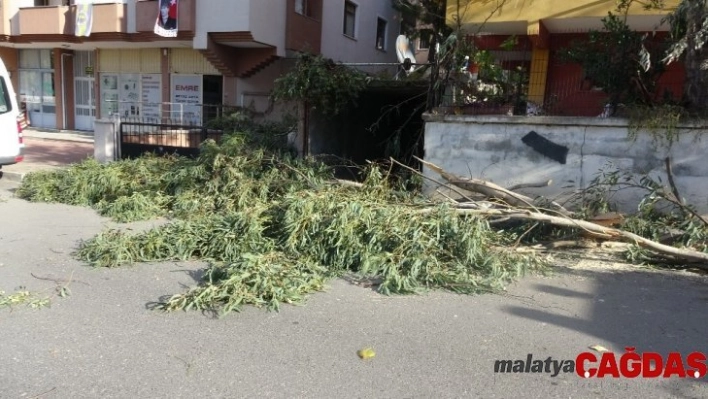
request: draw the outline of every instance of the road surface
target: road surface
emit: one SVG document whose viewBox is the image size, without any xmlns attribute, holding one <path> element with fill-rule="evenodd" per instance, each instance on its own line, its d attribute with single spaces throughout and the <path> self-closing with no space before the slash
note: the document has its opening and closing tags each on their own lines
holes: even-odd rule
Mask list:
<svg viewBox="0 0 708 399">
<path fill-rule="evenodd" d="M 506 295 L 462 296 L 438 292 L 419 296 L 387 297 L 340 280 L 330 282 L 327 292 L 314 295 L 303 308 L 286 306 L 278 314 L 252 308 L 218 319 L 197 312 L 165 314 L 147 309 L 150 303 L 193 284 L 203 264 L 170 262 L 112 269 L 91 269 L 70 256 L 80 239 L 87 239 L 107 227 L 116 226 L 88 209 L 52 204 L 32 204 L 12 198 L 13 183 L 0 180 L 0 290 L 11 291 L 20 286 L 52 296 L 59 280 L 71 278 L 69 298 L 53 297 L 51 307 L 38 310 L 24 308 L 0 309 L 0 398 L 359 398 L 573 398 L 708 397 L 708 379 L 582 379 L 572 372 L 554 376 L 543 373 L 494 374 L 494 361 L 533 358 L 573 359 L 594 344 L 621 353 L 628 345 L 640 352 L 707 351 L 708 287 L 706 278 L 683 272 L 658 272 L 615 266 L 601 260 L 581 259 L 570 266 L 557 268 L 554 275 L 529 277 L 510 287 Z M 357 357 L 357 350 L 372 346 L 377 356 L 365 362 Z M 137 229 L 153 225 L 148 222 L 132 226 Z"/>
</svg>

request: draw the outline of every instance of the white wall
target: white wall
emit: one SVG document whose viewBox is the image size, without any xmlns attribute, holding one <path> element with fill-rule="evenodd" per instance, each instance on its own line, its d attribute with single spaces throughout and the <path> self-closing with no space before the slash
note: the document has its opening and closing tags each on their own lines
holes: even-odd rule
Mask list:
<svg viewBox="0 0 708 399">
<path fill-rule="evenodd" d="M 11 35 L 20 35 L 19 16 L 19 8 L 34 7 L 34 0 L 13 0 L 11 1 L 6 1 L 3 3 L 4 9 L 4 14 L 7 22 L 9 19 L 11 26 Z"/>
<path fill-rule="evenodd" d="M 192 46 L 196 49 L 205 49 L 207 45 L 207 32 L 231 32 L 248 31 L 252 32 L 255 41 L 270 45 L 275 46 L 284 54 L 285 36 L 285 30 L 286 0 L 198 0 L 196 6 L 196 31 Z"/>
<path fill-rule="evenodd" d="M 250 9 L 253 0 L 198 0 L 196 6 L 196 19 L 195 36 L 193 40 L 193 47 L 196 49 L 206 49 L 207 45 L 207 36 L 208 32 L 250 31 L 249 23 Z"/>
<path fill-rule="evenodd" d="M 552 186 L 519 191 L 533 196 L 540 195 L 550 198 L 566 199 L 574 190 L 586 188 L 601 170 L 610 165 L 632 172 L 637 177 L 647 173 L 666 182 L 664 158 L 670 155 L 677 188 L 688 203 L 695 205 L 703 213 L 708 212 L 708 164 L 704 159 L 708 149 L 708 140 L 698 140 L 705 129 L 682 129 L 680 139 L 669 148 L 665 142 L 654 142 L 649 132 L 641 132 L 636 142 L 629 141 L 627 121 L 612 119 L 555 117 L 452 116 L 426 115 L 425 140 L 425 159 L 455 174 L 488 180 L 505 187 L 521 183 L 535 183 L 553 179 Z M 523 143 L 521 138 L 532 130 L 549 140 L 569 149 L 566 162 L 562 164 L 543 155 Z M 635 212 L 640 197 L 639 192 L 626 191 L 614 197 L 623 212 Z M 440 180 L 439 176 L 425 167 L 425 175 Z M 431 183 L 426 189 L 431 193 L 435 188 Z"/>
<path fill-rule="evenodd" d="M 359 0 L 353 1 L 357 4 L 356 33 L 356 41 L 343 34 L 344 8 L 344 0 L 323 0 L 323 7 L 322 44 L 321 51 L 324 56 L 340 62 L 398 62 L 395 50 L 395 41 L 400 29 L 400 21 L 397 14 L 391 6 L 391 0 Z M 385 52 L 376 49 L 376 33 L 378 16 L 388 21 L 387 43 Z"/>
<path fill-rule="evenodd" d="M 268 44 L 276 47 L 279 56 L 285 56 L 286 17 L 287 13 L 286 0 L 251 0 L 250 13 L 250 29 L 255 41 Z M 327 2 L 332 0 L 323 0 Z"/>
</svg>

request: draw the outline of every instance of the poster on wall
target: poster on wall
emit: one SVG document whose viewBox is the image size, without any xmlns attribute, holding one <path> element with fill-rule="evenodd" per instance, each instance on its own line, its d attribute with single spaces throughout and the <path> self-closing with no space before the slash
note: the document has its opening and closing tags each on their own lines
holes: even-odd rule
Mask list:
<svg viewBox="0 0 708 399">
<path fill-rule="evenodd" d="M 163 37 L 177 37 L 178 29 L 178 8 L 179 0 L 158 0 L 158 15 L 153 33 Z"/>
<path fill-rule="evenodd" d="M 143 74 L 141 77 L 141 112 L 144 119 L 153 122 L 159 122 L 161 118 L 161 93 L 162 87 L 160 74 Z"/>
<path fill-rule="evenodd" d="M 140 117 L 140 85 L 139 75 L 135 74 L 121 74 L 119 82 L 119 110 L 121 117 L 130 118 Z"/>
<path fill-rule="evenodd" d="M 171 77 L 171 98 L 173 103 L 182 104 L 182 106 L 176 105 L 172 107 L 173 118 L 179 118 L 188 123 L 192 123 L 199 124 L 201 117 L 201 107 L 203 94 L 202 79 L 202 75 L 185 75 L 173 74 Z"/>
<path fill-rule="evenodd" d="M 90 36 L 92 28 L 92 23 L 93 5 L 91 0 L 79 0 L 75 1 L 76 7 L 75 36 L 80 36 L 86 37 Z"/>
<path fill-rule="evenodd" d="M 119 94 L 118 87 L 118 74 L 101 74 L 100 77 L 101 115 L 104 119 L 118 113 L 119 110 L 118 105 Z"/>
</svg>

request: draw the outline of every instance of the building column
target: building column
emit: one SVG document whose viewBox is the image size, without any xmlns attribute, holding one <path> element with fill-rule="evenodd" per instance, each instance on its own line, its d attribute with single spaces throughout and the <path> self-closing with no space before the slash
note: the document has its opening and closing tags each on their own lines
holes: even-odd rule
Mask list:
<svg viewBox="0 0 708 399">
<path fill-rule="evenodd" d="M 101 84 L 100 75 L 99 71 L 101 70 L 100 65 L 100 49 L 95 49 L 93 57 L 94 57 L 94 94 L 94 99 L 96 106 L 96 119 L 102 119 L 101 115 L 102 115 L 101 105 L 102 101 L 101 94 Z"/>
<path fill-rule="evenodd" d="M 171 104 L 165 104 L 171 102 L 171 94 L 170 87 L 171 89 L 170 68 L 170 49 L 166 48 L 162 48 L 160 53 L 161 61 L 161 82 L 162 84 L 161 101 L 163 103 L 161 111 L 162 119 L 169 118 L 171 119 Z"/>
<path fill-rule="evenodd" d="M 74 129 L 74 85 L 73 62 L 73 51 L 69 50 L 56 48 L 53 52 L 54 56 L 54 88 L 57 129 Z"/>
<path fill-rule="evenodd" d="M 549 33 L 542 21 L 538 21 L 529 25 L 527 31 L 533 45 L 531 60 L 531 67 L 529 81 L 528 100 L 540 106 L 544 105 L 549 59 Z"/>
</svg>

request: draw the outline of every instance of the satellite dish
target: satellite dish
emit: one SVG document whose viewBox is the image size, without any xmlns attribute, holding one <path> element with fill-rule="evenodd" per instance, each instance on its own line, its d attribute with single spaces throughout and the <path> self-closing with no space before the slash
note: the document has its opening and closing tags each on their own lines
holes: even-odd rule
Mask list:
<svg viewBox="0 0 708 399">
<path fill-rule="evenodd" d="M 399 35 L 396 41 L 396 51 L 398 59 L 406 73 L 409 74 L 413 72 L 417 69 L 411 64 L 415 63 L 415 56 L 411 49 L 410 40 L 404 35 Z"/>
</svg>

